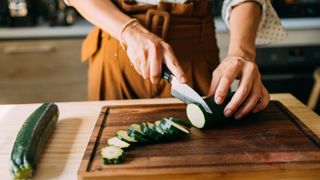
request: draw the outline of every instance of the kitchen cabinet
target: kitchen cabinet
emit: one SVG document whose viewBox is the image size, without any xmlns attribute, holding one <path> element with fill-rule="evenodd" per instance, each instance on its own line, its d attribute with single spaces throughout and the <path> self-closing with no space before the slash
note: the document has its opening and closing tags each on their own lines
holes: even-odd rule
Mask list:
<svg viewBox="0 0 320 180">
<path fill-rule="evenodd" d="M 29 103 L 55 101 L 77 101 L 86 100 L 87 92 L 86 93 L 87 77 L 87 64 L 81 63 L 80 59 L 81 45 L 83 38 L 76 38 L 48 39 L 43 38 L 39 39 L 13 40 L 4 40 L 0 41 L 0 104 L 9 103 Z"/>
</svg>

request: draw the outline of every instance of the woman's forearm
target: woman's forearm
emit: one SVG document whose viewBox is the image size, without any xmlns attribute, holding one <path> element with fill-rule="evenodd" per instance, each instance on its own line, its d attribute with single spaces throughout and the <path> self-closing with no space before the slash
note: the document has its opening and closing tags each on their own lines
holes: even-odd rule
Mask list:
<svg viewBox="0 0 320 180">
<path fill-rule="evenodd" d="M 258 28 L 262 13 L 261 6 L 255 2 L 247 2 L 237 6 L 232 9 L 230 16 L 229 24 L 230 32 L 230 40 L 228 54 L 230 56 L 239 56 L 245 58 L 249 60 L 255 60 L 255 40 Z"/>
<path fill-rule="evenodd" d="M 131 18 L 125 14 L 120 11 L 113 3 L 112 1 L 108 0 L 102 0 L 104 1 L 98 0 L 69 0 L 70 4 L 75 8 L 76 8 L 79 13 L 90 22 L 95 25 L 99 27 L 103 30 L 107 32 L 112 36 L 118 39 L 119 34 L 121 30 L 124 26 Z"/>
</svg>

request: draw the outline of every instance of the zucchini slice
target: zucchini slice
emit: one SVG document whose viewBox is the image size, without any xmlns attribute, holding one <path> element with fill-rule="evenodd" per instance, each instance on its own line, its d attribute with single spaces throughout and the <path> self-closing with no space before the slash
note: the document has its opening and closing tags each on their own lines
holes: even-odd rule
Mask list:
<svg viewBox="0 0 320 180">
<path fill-rule="evenodd" d="M 122 148 L 126 148 L 130 147 L 130 144 L 122 140 L 117 137 L 113 137 L 107 140 L 108 145 L 113 146 L 119 147 Z"/>
<path fill-rule="evenodd" d="M 167 119 L 162 119 L 160 122 L 160 124 L 161 128 L 165 130 L 167 133 L 171 135 L 171 138 L 179 138 L 184 136 L 190 133 L 188 129 L 183 126 L 171 121 Z"/>
<path fill-rule="evenodd" d="M 149 139 L 153 140 L 155 142 L 160 141 L 158 140 L 162 137 L 160 135 L 151 128 L 150 129 L 149 126 L 154 127 L 152 126 L 154 125 L 150 125 L 148 126 L 148 124 L 147 123 L 148 123 L 151 124 L 151 123 L 148 122 L 146 123 L 145 122 L 144 122 L 140 124 L 140 127 L 142 131 L 148 138 Z"/>
<path fill-rule="evenodd" d="M 55 127 L 59 114 L 59 110 L 57 105 L 53 103 L 44 103 L 31 114 L 24 123 L 20 129 L 17 136 L 12 149 L 11 156 L 12 167 L 11 171 L 14 178 L 17 179 L 27 179 L 31 178 L 39 160 L 42 152 L 47 142 Z"/>
<path fill-rule="evenodd" d="M 186 109 L 187 113 L 187 116 L 190 121 L 191 121 L 192 125 L 196 127 L 197 128 L 203 128 L 205 125 L 206 121 L 209 121 L 210 117 L 210 113 L 209 115 L 201 105 L 197 104 L 193 103 L 195 104 L 188 104 Z"/>
<path fill-rule="evenodd" d="M 153 130 L 159 134 L 162 138 L 164 138 L 168 135 L 167 134 L 160 126 L 160 121 L 157 121 L 154 123 Z"/>
<path fill-rule="evenodd" d="M 130 144 L 135 143 L 138 141 L 136 140 L 132 137 L 128 136 L 128 131 L 123 130 L 119 130 L 116 134 L 116 137 L 120 138 L 119 139 L 124 141 Z"/>
<path fill-rule="evenodd" d="M 164 140 L 170 140 L 175 138 L 174 136 L 173 138 L 172 132 L 166 127 L 165 126 L 162 122 L 161 124 L 161 120 L 157 121 L 156 121 L 154 125 L 155 132 L 156 131 L 162 136 Z"/>
<path fill-rule="evenodd" d="M 169 118 L 164 118 L 164 119 L 174 122 L 187 128 L 191 128 L 192 126 L 191 122 L 187 119 L 186 120 L 182 119 L 174 118 L 175 117 L 171 117 Z"/>
<path fill-rule="evenodd" d="M 230 93 L 229 93 L 225 99 L 224 103 L 221 105 L 217 105 L 212 97 L 209 97 L 205 99 L 204 100 L 211 109 L 212 111 L 212 115 L 211 113 L 207 113 L 203 107 L 199 104 L 195 103 L 188 104 L 186 110 L 187 116 L 192 125 L 198 128 L 211 128 L 226 122 L 228 120 L 230 120 L 234 118 L 232 117 L 228 118 L 224 116 L 224 109 L 226 106 L 230 101 L 234 93 L 234 92 Z"/>
<path fill-rule="evenodd" d="M 129 127 L 128 131 L 128 135 L 136 140 L 141 143 L 148 143 L 150 142 L 148 138 L 146 136 L 141 130 L 140 125 L 137 124 L 133 124 Z"/>
<path fill-rule="evenodd" d="M 124 151 L 119 147 L 111 146 L 107 146 L 101 149 L 101 155 L 103 159 L 103 163 L 107 165 L 108 164 L 117 164 L 121 163 L 124 159 Z"/>
</svg>

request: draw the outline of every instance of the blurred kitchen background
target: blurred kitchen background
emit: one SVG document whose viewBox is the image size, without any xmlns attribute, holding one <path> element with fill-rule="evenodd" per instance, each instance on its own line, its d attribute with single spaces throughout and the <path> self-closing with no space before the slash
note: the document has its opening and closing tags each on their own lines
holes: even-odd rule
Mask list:
<svg viewBox="0 0 320 180">
<path fill-rule="evenodd" d="M 0 104 L 25 103 L 30 103 L 50 101 L 85 101 L 87 93 L 87 64 L 80 62 L 81 43 L 93 26 L 80 17 L 73 8 L 65 6 L 63 0 L 0 0 Z M 315 70 L 320 67 L 320 0 L 272 0 L 273 4 L 280 17 L 283 24 L 288 33 L 288 40 L 270 45 L 259 46 L 257 50 L 257 61 L 265 84 L 271 93 L 290 92 L 304 103 L 314 107 L 316 112 L 320 113 L 320 103 L 317 99 L 320 92 L 316 92 L 312 99 L 314 103 L 310 101 L 311 92 L 316 83 Z M 222 0 L 214 0 L 212 10 L 216 27 L 221 59 L 225 56 L 228 45 L 228 33 L 226 27 L 220 17 Z M 319 78 L 319 89 L 320 87 L 320 76 Z"/>
</svg>

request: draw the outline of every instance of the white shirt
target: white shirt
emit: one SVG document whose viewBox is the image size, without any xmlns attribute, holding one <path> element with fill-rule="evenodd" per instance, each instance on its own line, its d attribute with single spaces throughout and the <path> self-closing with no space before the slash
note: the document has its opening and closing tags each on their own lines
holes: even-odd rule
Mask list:
<svg viewBox="0 0 320 180">
<path fill-rule="evenodd" d="M 223 5 L 222 12 L 222 17 L 228 28 L 229 28 L 229 19 L 231 11 L 233 7 L 238 5 L 247 1 L 254 1 L 258 3 L 262 6 L 262 17 L 260 21 L 258 30 L 256 38 L 256 44 L 265 44 L 274 42 L 284 40 L 287 38 L 287 34 L 282 25 L 280 19 L 274 9 L 270 1 L 271 0 L 225 0 Z"/>
</svg>

